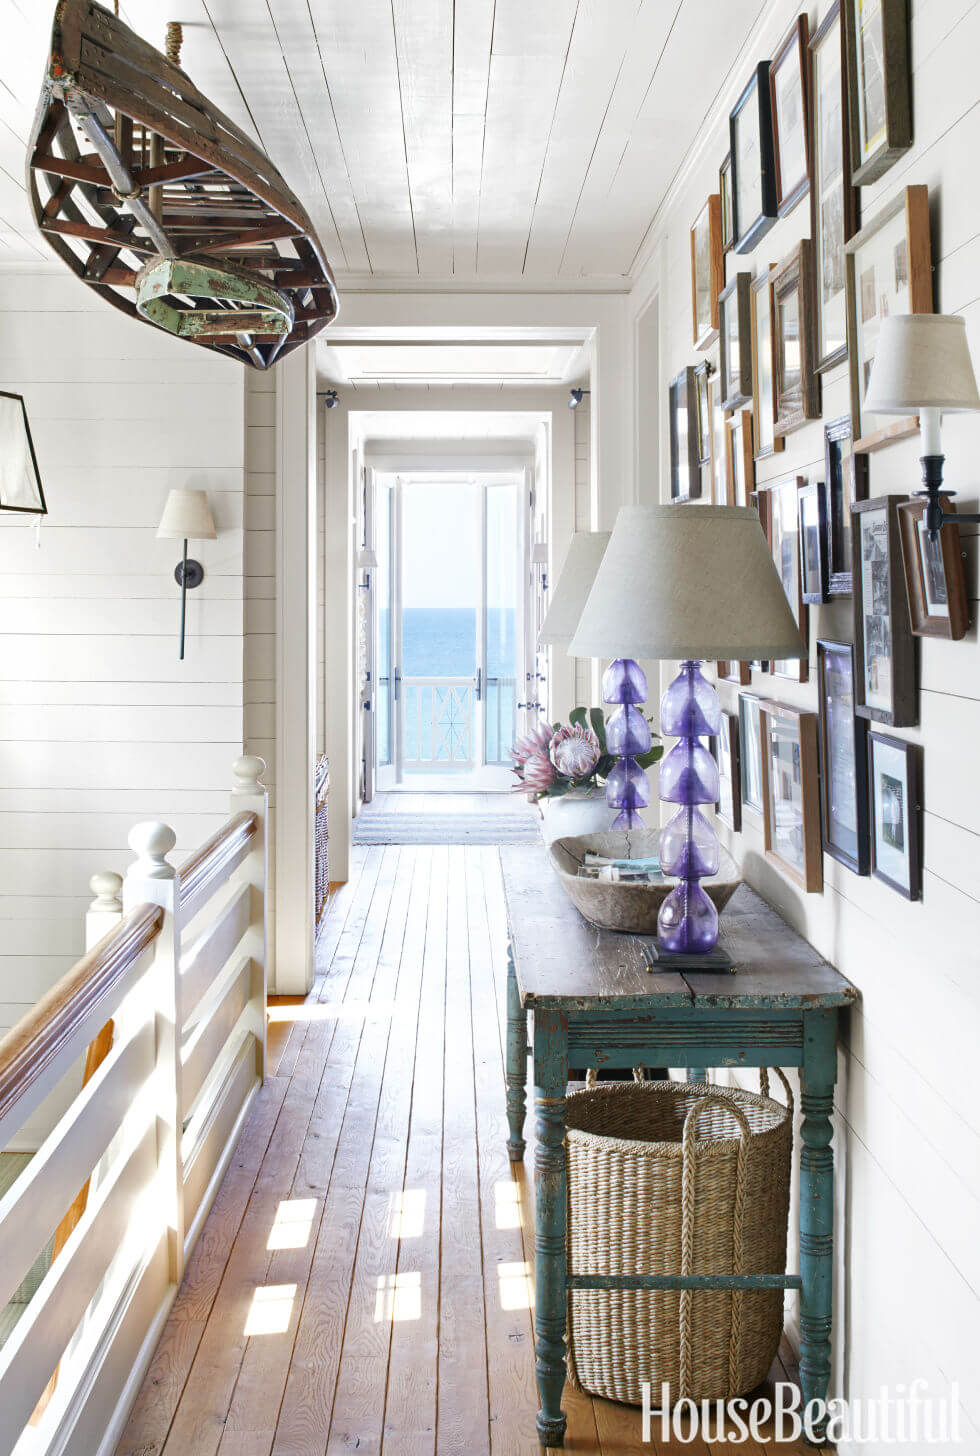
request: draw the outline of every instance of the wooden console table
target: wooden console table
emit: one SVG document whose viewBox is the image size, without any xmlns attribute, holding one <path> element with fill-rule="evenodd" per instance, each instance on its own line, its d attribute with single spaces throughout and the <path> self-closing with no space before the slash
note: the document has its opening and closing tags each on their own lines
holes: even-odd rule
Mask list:
<svg viewBox="0 0 980 1456">
<path fill-rule="evenodd" d="M 523 1159 L 528 1053 L 533 1057 L 536 1128 L 535 1189 L 535 1352 L 540 1404 L 536 1425 L 542 1445 L 562 1445 L 566 1421 L 561 1406 L 565 1375 L 566 1296 L 568 1288 L 613 1288 L 609 1280 L 568 1277 L 566 1267 L 565 1101 L 569 1065 L 630 1068 L 636 1065 L 686 1066 L 690 1080 L 705 1080 L 706 1068 L 740 1066 L 801 1067 L 802 1137 L 799 1210 L 800 1275 L 780 1278 L 782 1286 L 800 1288 L 800 1371 L 804 1402 L 826 1397 L 830 1373 L 834 1190 L 831 1124 L 839 1011 L 857 998 L 856 990 L 749 888 L 741 887 L 722 916 L 722 936 L 737 965 L 735 973 L 650 971 L 649 939 L 599 930 L 579 916 L 552 873 L 543 847 L 501 850 L 510 931 L 508 993 L 507 1104 L 511 1161 Z M 621 1284 L 632 1288 L 753 1287 L 766 1276 L 675 1276 L 638 1276 Z M 528 1046 L 528 1012 L 533 1013 L 533 1041 Z"/>
</svg>

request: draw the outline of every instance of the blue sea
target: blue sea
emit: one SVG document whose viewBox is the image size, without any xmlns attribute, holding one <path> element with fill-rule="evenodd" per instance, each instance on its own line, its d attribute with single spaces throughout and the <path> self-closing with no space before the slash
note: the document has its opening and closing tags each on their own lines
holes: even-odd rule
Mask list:
<svg viewBox="0 0 980 1456">
<path fill-rule="evenodd" d="M 404 678 L 475 678 L 477 617 L 476 609 L 413 607 L 402 609 L 402 674 Z M 424 768 L 425 762 L 473 761 L 476 743 L 472 715 L 475 705 L 471 690 L 464 688 L 454 703 L 447 700 L 446 689 L 405 685 L 405 733 L 404 756 L 406 767 Z M 488 608 L 486 616 L 487 646 L 486 677 L 512 680 L 486 684 L 487 762 L 509 762 L 508 749 L 515 735 L 516 670 L 515 611 L 511 608 Z M 385 755 L 388 730 L 383 692 L 379 698 L 378 729 L 382 763 L 389 761 Z M 381 660 L 378 665 L 382 681 L 388 676 L 385 652 L 388 613 L 380 613 Z"/>
</svg>

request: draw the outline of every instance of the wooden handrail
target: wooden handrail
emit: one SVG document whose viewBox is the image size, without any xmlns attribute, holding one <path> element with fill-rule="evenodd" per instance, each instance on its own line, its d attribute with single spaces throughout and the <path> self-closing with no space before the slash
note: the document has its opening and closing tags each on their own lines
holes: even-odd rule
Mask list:
<svg viewBox="0 0 980 1456">
<path fill-rule="evenodd" d="M 253 812 L 243 812 L 230 818 L 184 862 L 179 872 L 181 902 L 185 904 L 202 894 L 211 883 L 221 880 L 259 829 L 259 817 Z"/>
<path fill-rule="evenodd" d="M 164 917 L 162 909 L 149 903 L 135 908 L 88 952 L 0 1039 L 0 1119 L 4 1119 L 21 1097 L 42 1077 L 49 1064 L 67 1045 L 80 1024 L 126 973 L 160 930 Z"/>
</svg>

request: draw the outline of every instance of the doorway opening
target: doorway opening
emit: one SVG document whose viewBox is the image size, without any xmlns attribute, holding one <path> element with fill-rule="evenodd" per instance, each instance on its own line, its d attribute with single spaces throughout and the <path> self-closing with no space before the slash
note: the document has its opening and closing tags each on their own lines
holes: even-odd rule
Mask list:
<svg viewBox="0 0 980 1456">
<path fill-rule="evenodd" d="M 522 713 L 526 664 L 529 498 L 524 471 L 491 471 L 469 474 L 453 472 L 371 472 L 368 508 L 373 517 L 376 564 L 370 575 L 367 630 L 372 648 L 369 750 L 373 791 L 492 792 L 512 788 L 509 750 L 517 734 L 518 713 Z"/>
</svg>

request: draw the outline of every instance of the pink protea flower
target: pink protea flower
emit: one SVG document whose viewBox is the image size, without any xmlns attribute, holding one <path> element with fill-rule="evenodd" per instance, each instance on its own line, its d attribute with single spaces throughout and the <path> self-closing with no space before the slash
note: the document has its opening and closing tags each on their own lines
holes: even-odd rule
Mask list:
<svg viewBox="0 0 980 1456">
<path fill-rule="evenodd" d="M 552 725 L 542 719 L 530 732 L 518 738 L 510 751 L 511 756 L 517 766 L 523 766 L 534 753 L 541 751 L 547 751 L 555 731 Z"/>
<path fill-rule="evenodd" d="M 592 729 L 579 725 L 560 727 L 552 737 L 549 749 L 550 759 L 559 774 L 576 783 L 592 776 L 601 755 L 599 741 Z"/>
<path fill-rule="evenodd" d="M 523 790 L 529 794 L 542 794 L 554 783 L 556 776 L 555 768 L 543 748 L 537 748 L 526 760 L 523 767 Z"/>
</svg>

